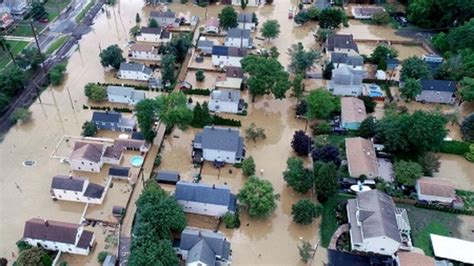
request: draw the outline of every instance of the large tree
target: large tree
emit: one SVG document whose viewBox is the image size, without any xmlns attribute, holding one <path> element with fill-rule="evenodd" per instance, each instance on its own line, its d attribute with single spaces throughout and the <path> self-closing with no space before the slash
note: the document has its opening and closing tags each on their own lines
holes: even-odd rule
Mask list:
<svg viewBox="0 0 474 266">
<path fill-rule="evenodd" d="M 209 111 L 208 106 L 208 104 L 205 100 L 202 105 L 198 102 L 196 104 L 194 108 L 193 109 L 193 119 L 191 123 L 191 126 L 197 128 L 202 128 L 207 125 L 210 125 L 212 122 L 212 117 Z"/>
<path fill-rule="evenodd" d="M 250 217 L 258 217 L 258 218 L 270 216 L 277 207 L 276 201 L 279 197 L 279 194 L 274 193 L 274 189 L 272 185 L 268 180 L 264 180 L 259 178 L 255 176 L 251 176 L 245 183 L 243 188 L 239 192 L 237 196 L 241 204 L 247 207 L 248 213 Z"/>
<path fill-rule="evenodd" d="M 463 100 L 466 101 L 470 102 L 474 101 L 474 78 L 466 77 L 464 77 L 461 82 L 460 85 L 460 94 Z"/>
<path fill-rule="evenodd" d="M 186 129 L 191 123 L 193 119 L 193 111 L 187 107 L 187 99 L 185 95 L 181 92 L 173 92 L 167 95 L 161 95 L 156 98 L 156 102 L 158 110 L 158 116 L 161 122 L 162 122 L 169 127 L 173 127 L 176 125 L 181 129 Z"/>
<path fill-rule="evenodd" d="M 143 243 L 131 245 L 133 251 L 130 255 L 128 265 L 133 266 L 152 266 L 156 265 L 165 266 L 169 265 L 171 266 L 175 265 L 176 266 L 180 265 L 179 260 L 174 249 L 170 240 L 160 240 L 156 241 L 151 241 Z"/>
<path fill-rule="evenodd" d="M 85 121 L 82 127 L 83 131 L 82 130 L 81 136 L 87 137 L 91 137 L 96 135 L 97 131 L 97 127 L 96 126 L 93 122 L 87 121 Z"/>
<path fill-rule="evenodd" d="M 363 137 L 368 139 L 374 137 L 376 134 L 377 127 L 377 123 L 375 118 L 371 116 L 369 116 L 361 122 L 359 129 L 359 136 Z"/>
<path fill-rule="evenodd" d="M 173 82 L 175 78 L 175 66 L 176 58 L 175 56 L 171 54 L 168 54 L 162 57 L 162 78 L 164 82 Z"/>
<path fill-rule="evenodd" d="M 440 160 L 440 156 L 432 152 L 427 152 L 418 157 L 418 163 L 422 166 L 423 170 L 425 176 L 433 176 L 434 172 L 439 172 L 439 169 L 441 164 Z"/>
<path fill-rule="evenodd" d="M 291 145 L 296 154 L 300 156 L 307 156 L 312 149 L 313 143 L 311 137 L 306 135 L 304 131 L 302 130 L 298 130 L 300 131 L 295 131 Z"/>
<path fill-rule="evenodd" d="M 262 36 L 267 39 L 270 40 L 275 38 L 278 37 L 278 36 L 280 32 L 280 26 L 277 20 L 269 20 L 265 22 L 264 22 L 261 29 Z"/>
<path fill-rule="evenodd" d="M 293 188 L 296 192 L 301 193 L 305 193 L 311 189 L 313 185 L 313 179 L 312 174 L 309 170 L 304 168 L 304 162 L 301 158 L 295 157 L 290 157 L 287 161 L 287 169 L 283 173 L 283 177 L 289 186 Z"/>
<path fill-rule="evenodd" d="M 313 91 L 312 91 L 306 99 L 308 106 L 307 117 L 310 119 L 326 119 L 330 117 L 332 113 L 336 111 L 339 105 L 338 98 L 334 97 L 331 93 L 324 89 L 318 89 Z"/>
<path fill-rule="evenodd" d="M 250 76 L 247 81 L 249 91 L 252 95 L 252 101 L 254 101 L 256 96 L 264 95 L 271 92 L 275 98 L 280 99 L 285 98 L 285 94 L 290 86 L 289 76 L 280 63 L 276 59 L 269 57 L 265 57 L 254 55 L 249 55 L 241 60 L 242 68 Z"/>
<path fill-rule="evenodd" d="M 459 25 L 473 17 L 474 17 L 474 2 L 470 1 L 460 1 L 438 0 L 410 0 L 407 11 L 409 21 L 420 27 L 438 29 L 446 29 L 454 26 Z"/>
<path fill-rule="evenodd" d="M 301 42 L 292 45 L 288 50 L 288 53 L 290 57 L 290 61 L 289 70 L 294 73 L 303 75 L 314 65 L 315 61 L 321 57 L 320 53 L 313 49 L 305 50 L 303 44 Z"/>
<path fill-rule="evenodd" d="M 395 179 L 398 183 L 409 186 L 414 186 L 416 183 L 417 179 L 421 177 L 423 174 L 423 169 L 421 165 L 415 162 L 409 161 L 404 161 L 403 160 L 395 162 L 394 167 L 394 171 Z"/>
<path fill-rule="evenodd" d="M 52 264 L 52 261 L 48 254 L 42 249 L 37 247 L 33 247 L 28 249 L 21 251 L 15 263 L 15 264 L 20 266 L 27 265 L 44 266 L 48 266 Z"/>
<path fill-rule="evenodd" d="M 138 125 L 142 134 L 147 141 L 152 141 L 155 135 L 155 133 L 153 130 L 154 123 L 157 118 L 157 112 L 158 108 L 155 100 L 151 99 L 145 99 L 139 102 L 138 102 L 135 108 Z"/>
<path fill-rule="evenodd" d="M 254 160 L 252 156 L 247 157 L 249 158 L 244 159 L 241 166 L 242 171 L 245 176 L 250 176 L 254 175 L 256 170 L 255 171 L 256 166 Z"/>
<path fill-rule="evenodd" d="M 310 200 L 308 199 L 301 199 L 296 203 L 292 205 L 292 213 L 293 219 L 296 223 L 306 225 L 311 224 L 314 219 L 318 217 L 321 213 L 323 208 L 319 205 L 317 205 Z"/>
<path fill-rule="evenodd" d="M 238 18 L 237 12 L 235 10 L 232 6 L 227 6 L 223 8 L 221 12 L 218 16 L 219 20 L 219 26 L 224 29 L 226 30 L 230 28 L 234 28 L 238 26 L 237 18 Z"/>
<path fill-rule="evenodd" d="M 370 61 L 374 64 L 379 65 L 380 62 L 392 58 L 396 58 L 398 55 L 398 51 L 392 47 L 384 44 L 381 44 L 376 47 L 372 53 L 370 57 Z"/>
<path fill-rule="evenodd" d="M 410 79 L 407 79 L 403 87 L 400 87 L 400 94 L 402 98 L 409 102 L 410 101 L 415 100 L 416 96 L 420 94 L 422 90 L 422 86 L 419 80 L 408 78 Z"/>
<path fill-rule="evenodd" d="M 181 63 L 185 60 L 187 54 L 189 49 L 192 47 L 192 35 L 188 33 L 181 33 L 179 34 L 173 35 L 173 37 L 171 41 L 165 49 L 168 52 L 175 56 L 176 62 Z"/>
<path fill-rule="evenodd" d="M 315 186 L 315 191 L 319 202 L 324 202 L 336 193 L 338 189 L 337 174 L 337 166 L 333 163 L 315 162 L 313 171 Z"/>
<path fill-rule="evenodd" d="M 470 142 L 474 142 L 474 113 L 472 113 L 466 117 L 461 124 L 460 129 L 461 127 L 462 136 L 464 140 Z"/>
<path fill-rule="evenodd" d="M 401 79 L 403 80 L 412 79 L 423 79 L 428 78 L 431 76 L 431 72 L 427 63 L 420 58 L 415 56 L 412 56 L 402 61 Z"/>
<path fill-rule="evenodd" d="M 89 83 L 85 85 L 84 92 L 87 97 L 91 100 L 98 102 L 101 102 L 106 100 L 107 98 L 107 91 L 103 86 L 93 83 Z"/>
<path fill-rule="evenodd" d="M 317 148 L 314 149 L 311 154 L 313 161 L 314 162 L 321 161 L 326 163 L 331 162 L 338 166 L 341 164 L 340 154 L 339 153 L 339 149 L 331 144 L 327 144 L 327 145 Z"/>
<path fill-rule="evenodd" d="M 116 43 L 115 45 L 112 45 L 101 51 L 99 55 L 102 66 L 106 67 L 110 66 L 116 69 L 119 69 L 121 63 L 125 62 L 125 58 L 123 56 L 123 52 Z"/>
<path fill-rule="evenodd" d="M 322 10 L 320 14 L 319 15 L 319 24 L 321 28 L 326 28 L 333 29 L 339 27 L 340 24 L 346 24 L 348 19 L 343 10 L 342 10 L 338 8 L 327 8 L 323 10 Z"/>
</svg>

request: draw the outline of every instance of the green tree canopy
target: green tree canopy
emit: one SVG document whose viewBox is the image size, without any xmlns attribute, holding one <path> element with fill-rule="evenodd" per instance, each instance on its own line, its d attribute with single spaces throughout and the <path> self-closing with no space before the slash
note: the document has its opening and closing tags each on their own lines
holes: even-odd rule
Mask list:
<svg viewBox="0 0 474 266">
<path fill-rule="evenodd" d="M 64 73 L 66 70 L 66 63 L 61 63 L 59 64 L 58 64 L 53 67 L 48 74 L 49 79 L 52 85 L 56 86 L 59 85 L 63 82 L 64 78 Z"/>
<path fill-rule="evenodd" d="M 173 82 L 175 78 L 175 68 L 176 58 L 175 56 L 171 54 L 167 54 L 162 57 L 162 77 L 163 81 Z"/>
<path fill-rule="evenodd" d="M 321 213 L 323 208 L 319 205 L 317 205 L 310 200 L 308 199 L 301 199 L 296 203 L 292 205 L 292 213 L 293 219 L 296 223 L 306 225 L 311 224 L 314 219 L 318 217 Z"/>
<path fill-rule="evenodd" d="M 416 180 L 422 176 L 423 174 L 423 170 L 421 165 L 415 162 L 409 161 L 404 161 L 402 160 L 394 163 L 394 172 L 396 181 L 401 184 L 409 186 L 413 186 L 416 184 Z"/>
<path fill-rule="evenodd" d="M 321 28 L 326 28 L 333 29 L 338 28 L 340 24 L 346 24 L 348 20 L 347 16 L 345 15 L 344 11 L 338 8 L 325 8 L 327 9 L 323 9 L 319 15 L 319 24 Z"/>
<path fill-rule="evenodd" d="M 315 191 L 319 202 L 324 202 L 336 193 L 339 187 L 337 180 L 337 166 L 332 162 L 326 163 L 318 161 L 314 163 L 314 170 L 313 170 L 315 186 Z"/>
<path fill-rule="evenodd" d="M 412 79 L 423 79 L 428 78 L 431 76 L 431 72 L 426 62 L 422 60 L 422 59 L 415 56 L 412 56 L 402 61 L 401 79 L 403 80 Z"/>
<path fill-rule="evenodd" d="M 256 167 L 254 160 L 252 156 L 247 157 L 249 158 L 244 159 L 244 160 L 241 167 L 242 171 L 245 176 L 250 176 L 254 175 L 256 170 L 255 171 Z"/>
<path fill-rule="evenodd" d="M 112 45 L 101 51 L 99 55 L 102 66 L 106 67 L 110 66 L 116 69 L 119 69 L 121 63 L 125 62 L 125 58 L 123 56 L 123 52 L 116 43 L 115 45 Z"/>
<path fill-rule="evenodd" d="M 89 83 L 85 85 L 84 91 L 85 95 L 91 100 L 99 102 L 105 101 L 107 98 L 107 90 L 103 86 L 93 83 Z"/>
<path fill-rule="evenodd" d="M 48 254 L 43 249 L 36 247 L 32 247 L 32 248 L 21 251 L 15 263 L 20 266 L 26 265 L 47 266 L 51 265 L 52 261 Z"/>
<path fill-rule="evenodd" d="M 279 197 L 279 194 L 274 193 L 274 189 L 271 183 L 267 180 L 260 179 L 256 176 L 252 176 L 245 182 L 244 186 L 240 191 L 237 196 L 241 204 L 246 205 L 250 217 L 255 217 L 260 218 L 270 216 L 273 212 L 277 208 L 276 201 Z"/>
<path fill-rule="evenodd" d="M 375 24 L 380 25 L 385 25 L 389 23 L 390 21 L 390 15 L 386 12 L 379 12 L 374 14 L 372 20 L 373 20 Z"/>
<path fill-rule="evenodd" d="M 374 117 L 370 116 L 369 116 L 361 122 L 359 129 L 359 136 L 363 137 L 368 139 L 374 137 L 376 134 L 377 127 L 377 123 Z"/>
<path fill-rule="evenodd" d="M 305 50 L 303 44 L 301 42 L 292 45 L 288 50 L 289 55 L 291 60 L 290 62 L 289 69 L 292 73 L 300 74 L 304 75 L 314 64 L 318 60 L 319 60 L 321 56 L 319 52 L 313 49 Z"/>
<path fill-rule="evenodd" d="M 307 117 L 310 119 L 326 119 L 330 117 L 332 113 L 338 109 L 339 105 L 339 100 L 335 97 L 329 92 L 325 89 L 318 89 L 313 91 L 312 91 L 306 99 L 308 106 Z"/>
<path fill-rule="evenodd" d="M 261 32 L 263 37 L 269 40 L 274 38 L 278 37 L 278 36 L 280 32 L 280 26 L 277 20 L 269 20 L 265 22 L 264 21 L 262 28 L 261 27 Z"/>
<path fill-rule="evenodd" d="M 232 6 L 227 6 L 223 8 L 221 12 L 218 16 L 219 20 L 219 26 L 224 29 L 226 30 L 230 28 L 234 28 L 238 26 L 237 18 L 238 18 L 237 12 L 235 10 Z"/>
<path fill-rule="evenodd" d="M 410 0 L 407 11 L 409 21 L 420 27 L 424 28 L 443 29 L 459 25 L 474 17 L 474 2 L 470 1 L 460 1 L 438 0 Z"/>
<path fill-rule="evenodd" d="M 461 82 L 460 85 L 460 92 L 462 99 L 469 102 L 473 102 L 474 100 L 474 78 L 466 77 L 464 77 Z"/>
<path fill-rule="evenodd" d="M 96 135 L 97 133 L 97 129 L 96 125 L 93 122 L 87 121 L 83 124 L 82 128 L 83 132 L 82 130 L 81 136 L 87 137 L 91 137 Z"/>
<path fill-rule="evenodd" d="M 422 86 L 419 80 L 411 79 L 407 79 L 403 87 L 400 87 L 400 91 L 401 97 L 407 101 L 415 100 L 416 96 L 420 94 L 422 90 Z"/>
<path fill-rule="evenodd" d="M 396 58 L 398 55 L 398 51 L 392 47 L 384 44 L 380 44 L 375 48 L 370 57 L 370 61 L 374 64 L 379 64 L 380 62 L 390 58 Z"/>
<path fill-rule="evenodd" d="M 151 18 L 148 23 L 148 27 L 153 28 L 158 28 L 159 26 L 158 22 L 153 18 Z"/>
<path fill-rule="evenodd" d="M 154 122 L 156 121 L 158 108 L 155 100 L 151 99 L 145 99 L 139 102 L 135 105 L 136 115 L 137 119 L 140 130 L 144 137 L 148 141 L 152 141 L 156 133 L 153 130 Z"/>
<path fill-rule="evenodd" d="M 464 140 L 470 142 L 474 142 L 474 113 L 471 113 L 464 119 L 460 126 L 462 134 Z"/>
<path fill-rule="evenodd" d="M 193 110 L 188 109 L 186 96 L 181 92 L 173 92 L 167 95 L 161 95 L 156 98 L 157 107 L 159 111 L 158 114 L 160 121 L 169 127 L 173 127 L 176 125 L 181 129 L 186 129 L 193 119 Z"/>
<path fill-rule="evenodd" d="M 309 170 L 304 168 L 304 162 L 301 158 L 295 157 L 290 157 L 287 161 L 287 169 L 283 173 L 283 177 L 285 181 L 291 187 L 298 193 L 305 193 L 310 190 L 313 186 L 313 179 L 312 174 Z"/>
</svg>

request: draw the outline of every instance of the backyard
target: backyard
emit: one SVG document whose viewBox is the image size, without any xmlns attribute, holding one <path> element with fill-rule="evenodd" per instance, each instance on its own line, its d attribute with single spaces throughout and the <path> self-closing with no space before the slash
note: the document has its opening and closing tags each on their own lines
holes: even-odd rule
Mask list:
<svg viewBox="0 0 474 266">
<path fill-rule="evenodd" d="M 322 220 L 320 226 L 320 233 L 321 245 L 327 248 L 329 245 L 332 236 L 339 226 L 337 214 L 337 210 L 339 206 L 349 199 L 354 198 L 354 195 L 344 194 L 339 194 L 334 196 L 327 201 L 323 204 Z"/>
</svg>

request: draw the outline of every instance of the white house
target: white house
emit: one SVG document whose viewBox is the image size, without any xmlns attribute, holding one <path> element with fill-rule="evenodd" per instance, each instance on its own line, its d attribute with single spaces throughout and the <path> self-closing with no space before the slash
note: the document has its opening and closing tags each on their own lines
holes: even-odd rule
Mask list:
<svg viewBox="0 0 474 266">
<path fill-rule="evenodd" d="M 239 129 L 210 126 L 206 126 L 202 132 L 196 134 L 193 143 L 193 157 L 195 161 L 199 161 L 203 160 L 222 163 L 230 163 L 232 164 L 241 162 L 245 156 L 245 149 L 243 139 L 239 134 Z"/>
<path fill-rule="evenodd" d="M 180 181 L 176 183 L 175 198 L 179 204 L 183 206 L 184 212 L 197 214 L 216 217 L 221 217 L 228 212 L 234 213 L 236 210 L 236 196 L 230 192 L 230 187 L 221 185 L 211 185 L 200 183 L 195 183 Z"/>
<path fill-rule="evenodd" d="M 111 178 L 106 187 L 91 183 L 85 178 L 80 177 L 66 176 L 59 175 L 53 177 L 50 193 L 52 198 L 56 200 L 72 201 L 77 202 L 87 203 L 94 204 L 102 204 L 107 191 L 108 186 L 110 183 Z"/>
<path fill-rule="evenodd" d="M 97 128 L 97 129 L 106 130 L 126 132 L 132 132 L 136 126 L 136 122 L 133 118 L 129 119 L 122 116 L 122 113 L 109 111 L 104 112 L 94 111 L 92 117 L 91 122 L 93 122 Z"/>
<path fill-rule="evenodd" d="M 105 151 L 106 147 L 105 145 L 96 143 L 83 142 L 77 141 L 74 145 L 73 150 L 69 158 L 71 169 L 76 171 L 95 172 L 100 172 L 104 162 L 103 163 L 102 157 Z"/>
<path fill-rule="evenodd" d="M 120 68 L 117 75 L 119 79 L 124 79 L 142 81 L 147 81 L 153 78 L 153 73 L 152 69 L 149 68 L 142 64 L 134 63 L 120 63 Z"/>
<path fill-rule="evenodd" d="M 349 199 L 346 207 L 349 226 L 349 230 L 352 250 L 356 251 L 390 256 L 394 256 L 399 249 L 411 249 L 410 233 L 411 229 L 406 211 L 405 209 L 396 208 L 395 204 L 390 196 L 377 190 L 371 190 L 357 193 L 356 199 Z"/>
<path fill-rule="evenodd" d="M 359 19 L 372 19 L 375 14 L 385 12 L 385 10 L 383 7 L 379 6 L 354 6 L 351 8 L 351 12 L 354 18 Z"/>
<path fill-rule="evenodd" d="M 108 86 L 107 89 L 108 101 L 114 103 L 121 103 L 130 105 L 134 105 L 138 103 L 140 101 L 145 99 L 147 94 L 143 91 L 139 91 L 134 89 L 134 88 L 129 87 L 117 86 Z"/>
<path fill-rule="evenodd" d="M 145 42 L 157 44 L 165 44 L 171 41 L 172 35 L 172 33 L 163 28 L 159 27 L 155 28 L 147 27 L 143 27 L 140 29 L 140 33 L 136 36 L 136 41 L 139 42 Z"/>
<path fill-rule="evenodd" d="M 239 28 L 232 28 L 228 30 L 224 45 L 229 47 L 248 48 L 252 48 L 253 44 L 253 40 L 250 36 L 251 33 L 250 30 L 243 30 Z"/>
<path fill-rule="evenodd" d="M 179 245 L 179 247 L 175 248 L 178 255 L 185 261 L 187 266 L 226 266 L 231 265 L 231 244 L 223 233 L 189 227 L 186 227 L 181 234 Z"/>
<path fill-rule="evenodd" d="M 238 18 L 238 28 L 245 30 L 248 30 L 255 31 L 256 27 L 256 25 L 254 21 L 253 20 L 253 14 L 251 13 L 239 13 Z M 253 0 L 249 0 L 249 2 L 251 1 Z M 234 1 L 236 0 L 232 0 Z"/>
<path fill-rule="evenodd" d="M 150 14 L 150 19 L 155 19 L 160 27 L 179 27 L 180 23 L 180 19 L 176 17 L 176 13 L 171 11 L 163 11 L 165 12 L 159 11 L 151 11 Z"/>
<path fill-rule="evenodd" d="M 217 19 L 213 18 L 209 19 L 205 22 L 204 32 L 207 33 L 215 33 L 215 34 L 219 33 L 219 21 Z"/>
<path fill-rule="evenodd" d="M 353 35 L 341 34 L 333 34 L 329 35 L 326 41 L 326 47 L 327 51 L 331 54 L 335 52 L 338 53 L 345 53 L 349 55 L 358 55 L 359 53 L 358 47 L 353 38 Z"/>
<path fill-rule="evenodd" d="M 24 227 L 23 240 L 27 243 L 33 246 L 40 246 L 46 250 L 59 251 L 72 254 L 87 256 L 94 247 L 95 245 L 95 237 L 93 232 L 84 229 L 83 225 L 35 218 L 33 218 L 26 221 Z"/>
<path fill-rule="evenodd" d="M 218 89 L 233 89 L 240 90 L 242 86 L 243 78 L 244 77 L 242 69 L 238 67 L 227 67 L 226 70 L 225 74 L 220 74 L 216 79 L 215 88 Z"/>
<path fill-rule="evenodd" d="M 247 2 L 247 6 L 250 7 L 256 7 L 260 5 L 261 1 L 262 0 L 244 0 Z M 232 5 L 241 7 L 241 1 L 243 0 L 232 0 Z"/>
<path fill-rule="evenodd" d="M 226 113 L 233 113 L 235 114 L 243 111 L 244 103 L 243 99 L 240 99 L 240 90 L 214 90 L 211 94 L 211 99 L 209 102 L 209 110 L 217 113 L 221 112 Z"/>
<path fill-rule="evenodd" d="M 212 47 L 212 61 L 214 66 L 222 68 L 231 66 L 234 67 L 241 67 L 240 61 L 247 53 L 247 48 L 242 48 L 222 46 L 216 46 L 218 45 Z"/>
<path fill-rule="evenodd" d="M 375 149 L 371 141 L 367 139 L 359 137 L 354 137 L 345 139 L 346 153 L 349 173 L 351 177 L 357 178 L 364 174 L 368 179 L 373 179 L 379 176 L 377 158 L 376 159 Z"/>
<path fill-rule="evenodd" d="M 129 52 L 129 56 L 131 59 L 138 60 L 154 61 L 156 62 L 161 61 L 162 56 L 161 55 L 158 48 L 152 45 L 148 44 L 140 44 L 136 43 L 131 46 Z"/>
<path fill-rule="evenodd" d="M 418 200 L 422 201 L 435 202 L 439 202 L 451 204 L 456 198 L 456 195 L 454 185 L 448 179 L 431 177 L 422 177 L 417 180 L 416 188 Z"/>
<path fill-rule="evenodd" d="M 354 70 L 346 65 L 333 70 L 331 79 L 327 85 L 328 90 L 334 95 L 345 96 L 357 96 L 361 95 L 363 91 L 363 87 L 362 82 L 364 78 L 364 72 Z"/>
</svg>

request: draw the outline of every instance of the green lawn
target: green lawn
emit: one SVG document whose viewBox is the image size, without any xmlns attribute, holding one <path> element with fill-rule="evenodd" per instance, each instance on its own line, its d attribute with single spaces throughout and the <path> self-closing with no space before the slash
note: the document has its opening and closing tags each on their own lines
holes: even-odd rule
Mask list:
<svg viewBox="0 0 474 266">
<path fill-rule="evenodd" d="M 336 210 L 339 205 L 346 200 L 355 197 L 347 194 L 339 194 L 334 196 L 327 201 L 323 204 L 322 219 L 320 226 L 320 230 L 321 244 L 322 246 L 327 248 L 330 242 L 332 236 L 339 226 L 336 215 Z"/>
<path fill-rule="evenodd" d="M 66 6 L 70 4 L 72 0 L 63 0 L 57 1 L 59 0 L 53 1 L 49 1 L 44 4 L 45 8 L 48 13 L 48 20 L 51 21 L 55 19 L 59 14 L 62 10 L 66 8 Z"/>
<path fill-rule="evenodd" d="M 425 254 L 429 256 L 434 256 L 431 243 L 431 239 L 430 234 L 435 234 L 439 235 L 448 236 L 449 234 L 449 230 L 442 224 L 436 221 L 433 221 L 427 225 L 417 232 L 417 234 L 413 236 L 413 242 L 416 243 L 415 246 L 420 248 L 424 250 Z"/>
<path fill-rule="evenodd" d="M 48 56 L 54 53 L 57 49 L 61 47 L 67 39 L 67 36 L 63 36 L 59 38 L 50 45 L 46 52 L 47 57 Z"/>
<path fill-rule="evenodd" d="M 87 13 L 92 7 L 95 3 L 95 0 L 90 0 L 90 1 L 81 11 L 76 17 L 75 20 L 77 23 L 81 22 Z"/>
<path fill-rule="evenodd" d="M 460 197 L 461 197 L 464 203 L 464 208 L 467 210 L 474 210 L 474 193 L 473 191 L 457 190 L 456 189 L 456 194 Z"/>
<path fill-rule="evenodd" d="M 18 41 L 8 41 L 6 42 L 10 45 L 10 49 L 14 56 L 20 53 L 29 43 L 30 42 Z M 0 50 L 0 70 L 2 70 L 11 60 L 10 56 L 7 51 Z"/>
<path fill-rule="evenodd" d="M 23 24 L 18 24 L 13 32 L 12 32 L 8 35 L 20 36 L 33 37 L 33 33 L 32 32 L 31 27 L 29 24 L 25 24 L 21 23 Z"/>
</svg>

